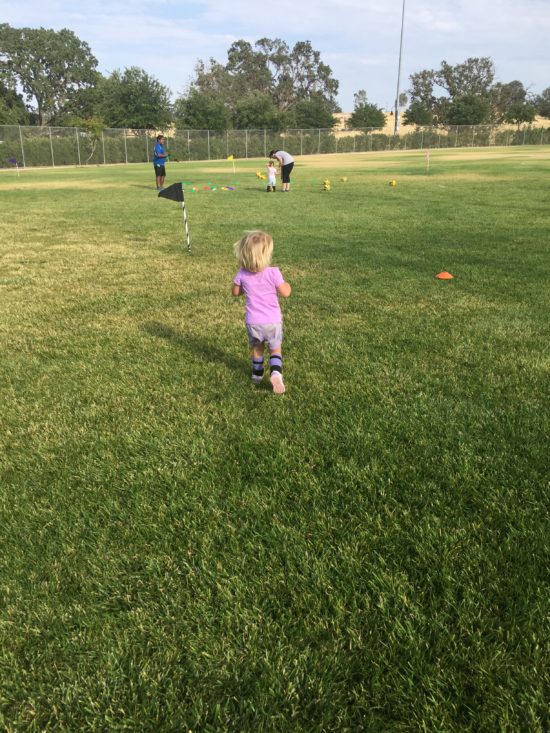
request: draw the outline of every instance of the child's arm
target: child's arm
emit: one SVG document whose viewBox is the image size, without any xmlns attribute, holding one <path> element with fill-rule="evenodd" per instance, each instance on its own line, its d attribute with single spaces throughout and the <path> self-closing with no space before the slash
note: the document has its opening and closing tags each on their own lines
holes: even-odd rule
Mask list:
<svg viewBox="0 0 550 733">
<path fill-rule="evenodd" d="M 233 284 L 232 289 L 232 296 L 236 297 L 244 294 L 244 292 L 241 286 L 236 284 Z"/>
<path fill-rule="evenodd" d="M 285 298 L 289 297 L 291 293 L 291 287 L 289 283 L 287 282 L 283 282 L 282 284 L 277 287 L 277 290 L 278 294 Z"/>
</svg>

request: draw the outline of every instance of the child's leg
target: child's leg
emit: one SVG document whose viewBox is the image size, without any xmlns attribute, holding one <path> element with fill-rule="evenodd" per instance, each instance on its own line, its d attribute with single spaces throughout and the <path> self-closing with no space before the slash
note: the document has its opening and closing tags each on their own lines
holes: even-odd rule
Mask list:
<svg viewBox="0 0 550 733">
<path fill-rule="evenodd" d="M 258 384 L 262 381 L 264 374 L 264 344 L 260 344 L 252 346 L 252 380 L 254 384 Z"/>
<path fill-rule="evenodd" d="M 270 357 L 269 361 L 270 365 L 270 380 L 275 394 L 283 394 L 285 391 L 285 387 L 282 375 L 282 352 L 281 347 L 270 349 Z"/>
</svg>

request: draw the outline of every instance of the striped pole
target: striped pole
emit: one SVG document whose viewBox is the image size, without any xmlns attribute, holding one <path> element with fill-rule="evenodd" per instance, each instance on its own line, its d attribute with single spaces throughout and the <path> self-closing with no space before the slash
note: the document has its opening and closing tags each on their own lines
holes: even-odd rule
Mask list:
<svg viewBox="0 0 550 733">
<path fill-rule="evenodd" d="M 182 207 L 184 223 L 186 235 L 187 248 L 189 255 L 191 252 L 191 247 L 189 231 L 185 203 L 184 197 L 181 203 Z"/>
</svg>

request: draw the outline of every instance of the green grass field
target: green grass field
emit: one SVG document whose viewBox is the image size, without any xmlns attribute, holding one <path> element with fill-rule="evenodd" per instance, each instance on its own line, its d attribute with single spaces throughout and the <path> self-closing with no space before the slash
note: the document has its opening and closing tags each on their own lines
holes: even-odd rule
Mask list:
<svg viewBox="0 0 550 733">
<path fill-rule="evenodd" d="M 7 731 L 251 732 L 546 731 L 550 728 L 549 334 L 550 147 L 432 152 L 428 174 L 423 153 L 320 156 L 297 161 L 291 194 L 267 194 L 254 174 L 266 161 L 219 162 L 169 165 L 167 183 L 184 180 L 193 252 L 187 255 L 180 205 L 156 198 L 152 166 L 0 171 L 0 729 Z M 284 308 L 285 396 L 252 386 L 241 300 L 229 296 L 236 265 L 230 245 L 247 229 L 264 228 L 275 236 L 274 260 L 294 289 Z M 444 269 L 456 276 L 450 283 L 434 279 Z M 328 176 L 333 190 L 321 191 Z"/>
</svg>

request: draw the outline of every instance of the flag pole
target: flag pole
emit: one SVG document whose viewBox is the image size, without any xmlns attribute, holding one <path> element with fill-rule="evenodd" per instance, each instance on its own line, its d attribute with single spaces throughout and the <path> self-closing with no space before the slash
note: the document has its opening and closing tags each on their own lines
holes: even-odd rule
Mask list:
<svg viewBox="0 0 550 733">
<path fill-rule="evenodd" d="M 189 255 L 191 252 L 191 246 L 189 232 L 187 217 L 185 205 L 185 200 L 181 201 L 183 216 L 186 235 L 187 248 Z"/>
</svg>

